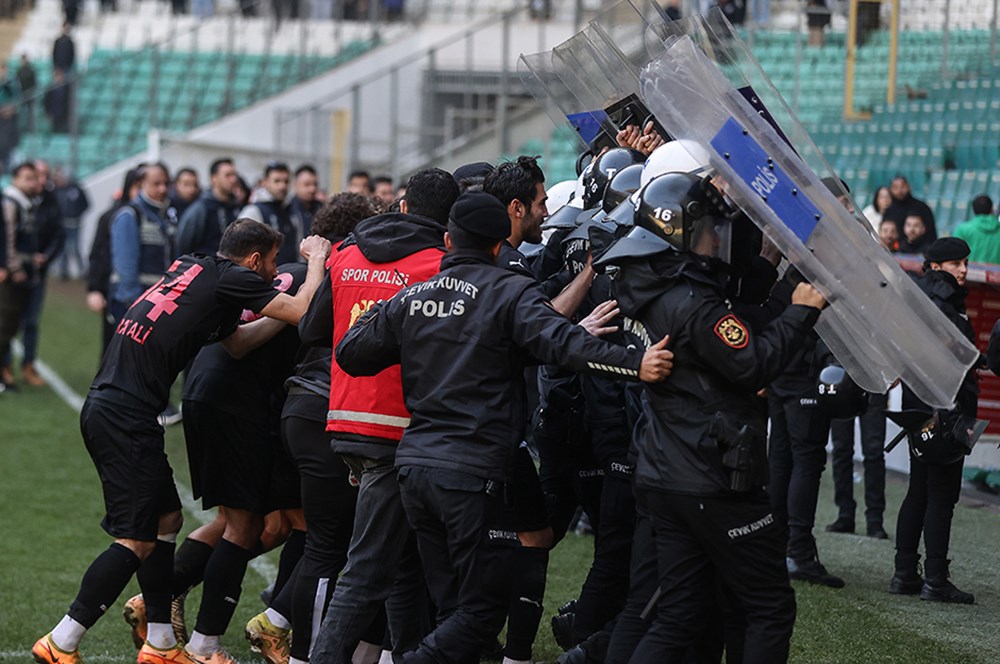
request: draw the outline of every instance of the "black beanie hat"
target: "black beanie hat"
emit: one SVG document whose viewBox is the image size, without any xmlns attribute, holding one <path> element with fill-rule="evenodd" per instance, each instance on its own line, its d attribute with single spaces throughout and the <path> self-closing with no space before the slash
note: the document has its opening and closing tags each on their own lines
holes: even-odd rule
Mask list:
<svg viewBox="0 0 1000 664">
<path fill-rule="evenodd" d="M 482 192 L 467 192 L 458 197 L 451 209 L 448 220 L 464 231 L 490 239 L 499 241 L 507 238 L 511 231 L 511 225 L 507 210 L 495 196 Z"/>
<path fill-rule="evenodd" d="M 486 162 L 473 162 L 475 163 L 466 164 L 458 168 L 453 172 L 453 176 L 456 181 L 460 182 L 465 179 L 479 178 L 483 178 L 487 175 L 495 170 L 493 166 Z"/>
<path fill-rule="evenodd" d="M 943 237 L 936 240 L 931 244 L 926 254 L 926 260 L 929 262 L 940 263 L 955 260 L 962 260 L 970 255 L 970 247 L 964 240 L 954 237 Z"/>
</svg>

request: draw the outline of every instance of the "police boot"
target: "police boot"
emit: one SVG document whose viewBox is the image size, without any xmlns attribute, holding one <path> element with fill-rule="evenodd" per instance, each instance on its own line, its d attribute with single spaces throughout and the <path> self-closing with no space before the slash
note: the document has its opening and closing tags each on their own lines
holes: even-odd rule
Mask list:
<svg viewBox="0 0 1000 664">
<path fill-rule="evenodd" d="M 568 651 L 576 644 L 574 636 L 575 612 L 559 613 L 551 618 L 551 627 L 554 638 L 556 642 L 564 651 Z"/>
<path fill-rule="evenodd" d="M 918 570 L 919 554 L 897 552 L 895 558 L 895 573 L 890 581 L 889 592 L 893 594 L 906 595 L 915 595 L 921 592 L 924 582 Z"/>
<path fill-rule="evenodd" d="M 951 583 L 948 577 L 949 560 L 934 560 L 928 559 L 926 565 L 927 576 L 920 592 L 920 600 L 948 603 L 967 604 L 975 604 L 974 595 L 960 590 L 955 585 Z"/>
<path fill-rule="evenodd" d="M 789 557 L 786 562 L 790 578 L 833 588 L 842 588 L 846 585 L 843 579 L 829 573 L 816 556 L 805 560 L 796 560 Z"/>
</svg>

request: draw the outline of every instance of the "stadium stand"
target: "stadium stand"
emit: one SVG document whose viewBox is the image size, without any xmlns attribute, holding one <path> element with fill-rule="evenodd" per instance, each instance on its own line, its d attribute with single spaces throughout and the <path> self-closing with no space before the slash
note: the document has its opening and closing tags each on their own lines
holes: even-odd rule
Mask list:
<svg viewBox="0 0 1000 664">
<path fill-rule="evenodd" d="M 89 59 L 87 71 L 79 78 L 77 96 L 79 138 L 76 145 L 77 172 L 84 176 L 118 160 L 121 156 L 139 152 L 144 148 L 147 132 L 154 127 L 170 131 L 182 132 L 213 121 L 333 68 L 371 48 L 376 41 L 357 42 L 347 45 L 338 56 L 167 51 L 149 48 L 138 51 L 95 50 Z M 20 151 L 59 163 L 73 162 L 73 136 L 52 134 L 41 113 L 35 112 L 38 130 L 22 138 Z M 47 86 L 49 73 L 39 65 L 37 70 L 46 74 L 40 85 Z"/>
<path fill-rule="evenodd" d="M 232 113 L 333 69 L 375 47 L 394 31 L 341 21 L 287 20 L 278 25 L 270 18 L 237 18 L 232 14 L 200 20 L 190 16 L 173 16 L 166 3 L 135 3 L 128 11 L 88 17 L 72 31 L 77 55 L 75 90 L 76 128 L 68 134 L 54 134 L 43 112 L 42 98 L 52 79 L 49 55 L 52 41 L 60 29 L 61 13 L 58 0 L 39 0 L 10 56 L 7 66 L 15 72 L 20 54 L 29 54 L 38 78 L 35 103 L 20 113 L 34 113 L 33 131 L 22 133 L 17 154 L 73 166 L 79 178 L 145 149 L 148 131 L 154 128 L 170 132 L 184 132 Z"/>
</svg>

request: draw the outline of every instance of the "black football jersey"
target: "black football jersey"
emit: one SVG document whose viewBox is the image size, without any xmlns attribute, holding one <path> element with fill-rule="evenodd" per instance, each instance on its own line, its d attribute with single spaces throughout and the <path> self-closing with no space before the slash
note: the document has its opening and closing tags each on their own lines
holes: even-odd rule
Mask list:
<svg viewBox="0 0 1000 664">
<path fill-rule="evenodd" d="M 224 339 L 235 330 L 244 308 L 258 313 L 279 293 L 258 274 L 227 259 L 202 255 L 186 255 L 176 259 L 162 278 L 135 301 L 119 322 L 100 368 L 91 386 L 93 390 L 112 388 L 128 396 L 130 400 L 149 407 L 149 412 L 159 413 L 167 406 L 170 389 L 177 376 L 205 344 Z"/>
<path fill-rule="evenodd" d="M 187 376 L 183 399 L 210 404 L 225 412 L 268 424 L 280 414 L 280 405 L 283 401 L 285 380 L 292 374 L 300 344 L 297 326 L 288 325 L 270 340 L 239 359 L 234 358 L 219 344 L 208 345 L 198 353 Z M 306 278 L 308 266 L 304 263 L 290 263 L 281 266 L 272 287 L 278 291 L 294 296 Z M 260 316 L 244 311 L 243 322 L 250 322 Z"/>
</svg>

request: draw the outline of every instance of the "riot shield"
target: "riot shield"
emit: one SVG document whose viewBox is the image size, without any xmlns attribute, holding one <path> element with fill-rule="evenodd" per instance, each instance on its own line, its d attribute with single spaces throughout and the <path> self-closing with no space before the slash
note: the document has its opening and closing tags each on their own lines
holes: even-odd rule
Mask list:
<svg viewBox="0 0 1000 664">
<path fill-rule="evenodd" d="M 899 377 L 926 403 L 937 408 L 950 408 L 963 377 L 978 359 L 978 352 L 922 293 L 874 238 L 869 225 L 847 211 L 820 180 L 833 171 L 720 12 L 669 23 L 627 1 L 599 17 L 585 30 L 553 51 L 553 66 L 577 107 L 594 109 L 598 99 L 633 95 L 637 72 L 640 98 L 673 137 L 697 142 L 709 152 L 711 169 L 727 182 L 727 193 L 779 248 L 788 260 L 829 299 L 830 305 L 822 315 L 816 330 L 859 386 L 870 392 L 883 392 Z M 566 69 L 572 61 L 578 74 L 586 70 L 587 76 L 572 76 Z M 607 91 L 608 83 L 617 86 L 617 94 Z"/>
</svg>

